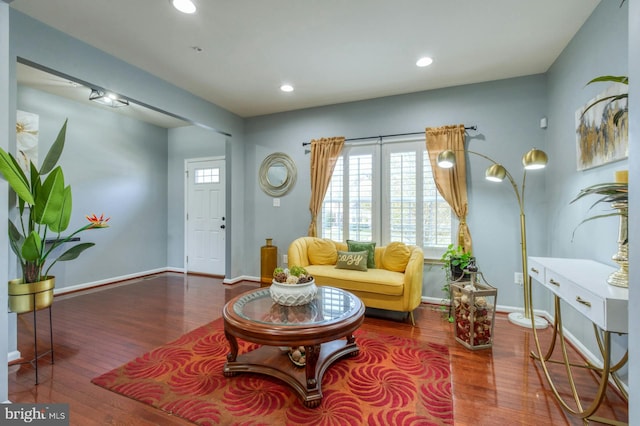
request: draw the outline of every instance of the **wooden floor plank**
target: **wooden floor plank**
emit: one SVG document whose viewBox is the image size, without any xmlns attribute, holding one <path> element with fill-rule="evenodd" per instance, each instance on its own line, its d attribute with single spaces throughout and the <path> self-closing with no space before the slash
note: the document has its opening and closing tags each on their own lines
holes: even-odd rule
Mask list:
<svg viewBox="0 0 640 426">
<path fill-rule="evenodd" d="M 190 423 L 92 384 L 91 379 L 131 360 L 156 347 L 176 339 L 185 333 L 220 317 L 224 304 L 238 294 L 259 287 L 258 283 L 243 282 L 233 285 L 223 285 L 220 279 L 173 273 L 164 273 L 144 279 L 56 297 L 53 306 L 55 364 L 50 366 L 48 356 L 39 362 L 40 385 L 34 386 L 34 368 L 29 364 L 9 366 L 9 397 L 12 402 L 45 402 L 70 403 L 71 425 L 184 425 Z M 497 423 L 527 425 L 582 425 L 580 420 L 565 413 L 553 396 L 538 364 L 527 355 L 533 347 L 532 331 L 510 324 L 505 314 L 496 314 L 493 348 L 475 351 L 469 350 L 454 340 L 452 325 L 446 321 L 437 307 L 423 304 L 416 312 L 416 326 L 396 321 L 399 316 L 369 311 L 364 323 L 373 331 L 447 345 L 450 351 L 455 425 L 493 425 Z M 18 316 L 18 348 L 25 359 L 33 358 L 33 319 L 29 313 Z M 626 404 L 613 389 L 608 389 L 606 399 L 598 415 L 626 422 L 628 414 Z M 594 396 L 597 390 L 597 383 L 592 373 L 582 370 L 576 373 L 576 380 L 583 395 Z M 48 349 L 49 322 L 45 310 L 38 313 L 39 348 Z M 542 340 L 546 342 L 551 334 L 549 330 L 539 332 Z M 561 366 L 553 366 L 552 375 L 561 377 Z M 560 385 L 560 391 L 568 396 L 569 387 Z M 570 347 L 572 359 L 580 360 L 578 354 Z"/>
</svg>

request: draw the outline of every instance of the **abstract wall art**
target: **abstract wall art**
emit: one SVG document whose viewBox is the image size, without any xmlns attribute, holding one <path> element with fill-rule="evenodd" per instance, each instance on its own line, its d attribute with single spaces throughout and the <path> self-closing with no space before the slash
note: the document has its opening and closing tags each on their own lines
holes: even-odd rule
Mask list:
<svg viewBox="0 0 640 426">
<path fill-rule="evenodd" d="M 615 113 L 627 107 L 627 99 L 620 99 L 612 102 L 606 101 L 601 102 L 587 110 L 588 106 L 605 97 L 623 93 L 626 86 L 614 84 L 577 111 L 575 115 L 576 126 L 577 170 L 585 170 L 628 158 L 628 114 L 623 114 L 616 125 L 613 120 Z"/>
</svg>

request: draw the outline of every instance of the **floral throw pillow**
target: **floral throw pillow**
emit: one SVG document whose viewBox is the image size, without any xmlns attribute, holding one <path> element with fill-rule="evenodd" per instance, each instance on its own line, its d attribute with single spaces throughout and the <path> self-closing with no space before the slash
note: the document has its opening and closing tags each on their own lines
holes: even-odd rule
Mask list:
<svg viewBox="0 0 640 426">
<path fill-rule="evenodd" d="M 353 252 L 362 251 L 366 250 L 368 252 L 367 263 L 367 268 L 376 268 L 375 259 L 375 252 L 376 242 L 360 242 L 352 240 L 347 240 L 348 251 Z"/>
<path fill-rule="evenodd" d="M 336 269 L 346 269 L 362 271 L 367 271 L 367 263 L 368 251 L 351 252 L 337 251 L 337 258 Z"/>
</svg>

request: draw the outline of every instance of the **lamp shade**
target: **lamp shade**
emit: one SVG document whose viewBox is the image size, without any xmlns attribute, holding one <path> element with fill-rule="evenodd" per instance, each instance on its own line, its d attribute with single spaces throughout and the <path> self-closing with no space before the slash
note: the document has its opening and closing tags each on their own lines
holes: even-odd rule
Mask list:
<svg viewBox="0 0 640 426">
<path fill-rule="evenodd" d="M 534 148 L 532 149 L 524 155 L 522 161 L 523 165 L 526 170 L 532 170 L 544 168 L 548 162 L 548 158 L 545 152 Z"/>
<path fill-rule="evenodd" d="M 441 168 L 452 168 L 456 164 L 455 153 L 450 150 L 446 150 L 439 153 L 437 157 L 437 165 Z"/>
<path fill-rule="evenodd" d="M 497 182 L 502 182 L 506 175 L 506 169 L 502 165 L 498 164 L 494 164 L 487 168 L 485 174 L 485 178 L 490 181 Z"/>
</svg>

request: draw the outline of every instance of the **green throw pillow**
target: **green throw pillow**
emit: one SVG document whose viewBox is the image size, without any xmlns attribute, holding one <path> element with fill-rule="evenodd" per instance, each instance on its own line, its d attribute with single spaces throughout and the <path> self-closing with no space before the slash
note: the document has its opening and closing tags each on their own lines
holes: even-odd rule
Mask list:
<svg viewBox="0 0 640 426">
<path fill-rule="evenodd" d="M 367 262 L 368 252 L 366 250 L 358 252 L 351 252 L 337 251 L 337 258 L 336 269 L 348 269 L 362 271 L 367 271 Z"/>
<path fill-rule="evenodd" d="M 367 268 L 376 268 L 375 261 L 375 250 L 376 242 L 360 242 L 352 240 L 347 240 L 348 251 L 353 252 L 364 251 L 365 249 L 368 253 L 367 262 Z"/>
</svg>

